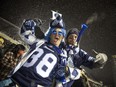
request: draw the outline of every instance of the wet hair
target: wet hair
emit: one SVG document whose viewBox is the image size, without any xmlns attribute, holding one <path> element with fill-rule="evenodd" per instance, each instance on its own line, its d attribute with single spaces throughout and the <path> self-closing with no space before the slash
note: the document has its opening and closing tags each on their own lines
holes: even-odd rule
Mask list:
<svg viewBox="0 0 116 87">
<path fill-rule="evenodd" d="M 16 45 L 12 44 L 12 47 L 9 51 L 13 52 L 15 57 L 16 57 L 18 52 L 20 51 L 18 50 L 24 50 L 22 51 L 26 50 L 25 46 L 21 45 L 23 44 L 18 44 Z"/>
<path fill-rule="evenodd" d="M 45 40 L 48 42 L 50 42 L 50 36 L 55 29 L 58 29 L 56 28 L 50 28 L 46 36 L 45 35 Z M 60 28 L 63 34 L 63 37 L 67 36 L 66 35 L 66 30 L 64 28 Z"/>
</svg>

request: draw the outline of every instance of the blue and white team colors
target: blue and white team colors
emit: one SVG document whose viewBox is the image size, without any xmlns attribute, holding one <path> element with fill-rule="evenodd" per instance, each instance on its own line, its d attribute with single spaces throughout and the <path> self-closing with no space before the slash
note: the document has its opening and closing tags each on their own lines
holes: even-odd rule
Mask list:
<svg viewBox="0 0 116 87">
<path fill-rule="evenodd" d="M 57 58 L 59 58 L 57 54 L 54 49 L 53 49 L 49 46 L 45 44 L 41 45 L 38 49 L 34 50 L 36 49 L 31 49 L 35 51 L 34 52 L 28 59 L 20 69 L 15 73 L 14 74 L 12 77 L 14 81 L 15 81 L 22 87 L 38 87 L 36 86 L 41 85 L 45 87 L 50 87 L 52 85 L 52 81 L 55 76 L 58 69 L 62 69 L 58 67 L 60 67 L 60 64 L 58 64 L 59 59 Z M 63 69 L 65 68 L 61 66 Z"/>
</svg>

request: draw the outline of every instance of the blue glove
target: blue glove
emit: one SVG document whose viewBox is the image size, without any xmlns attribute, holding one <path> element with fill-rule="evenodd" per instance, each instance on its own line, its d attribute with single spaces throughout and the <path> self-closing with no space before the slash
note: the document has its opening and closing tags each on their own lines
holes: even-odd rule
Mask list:
<svg viewBox="0 0 116 87">
<path fill-rule="evenodd" d="M 28 20 L 24 20 L 24 21 L 21 28 L 21 34 L 24 33 L 24 32 L 29 30 L 32 31 L 33 34 L 35 34 L 35 30 L 36 28 L 41 26 L 42 25 L 42 21 L 40 19 L 36 19 L 32 20 L 33 19 L 26 19 Z"/>
<path fill-rule="evenodd" d="M 29 20 L 25 20 L 22 25 L 21 30 L 20 34 L 21 32 L 21 34 L 29 30 L 34 34 L 35 33 L 35 29 L 36 23 L 34 20 L 28 19 Z"/>
</svg>

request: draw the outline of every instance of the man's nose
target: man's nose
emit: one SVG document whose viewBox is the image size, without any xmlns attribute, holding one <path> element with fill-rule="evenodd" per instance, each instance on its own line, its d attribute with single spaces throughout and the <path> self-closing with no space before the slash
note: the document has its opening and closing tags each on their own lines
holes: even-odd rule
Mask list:
<svg viewBox="0 0 116 87">
<path fill-rule="evenodd" d="M 71 39 L 75 40 L 77 38 L 74 37 Z"/>
<path fill-rule="evenodd" d="M 57 31 L 55 35 L 58 36 L 59 36 L 59 33 Z"/>
</svg>

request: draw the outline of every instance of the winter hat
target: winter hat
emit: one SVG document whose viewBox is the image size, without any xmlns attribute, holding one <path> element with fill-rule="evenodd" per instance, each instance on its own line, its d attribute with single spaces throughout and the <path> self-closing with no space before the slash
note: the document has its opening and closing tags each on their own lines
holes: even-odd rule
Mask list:
<svg viewBox="0 0 116 87">
<path fill-rule="evenodd" d="M 79 30 L 77 28 L 73 28 L 69 30 L 67 34 L 66 39 L 68 38 L 70 34 L 74 34 L 78 35 L 79 34 Z"/>
</svg>

